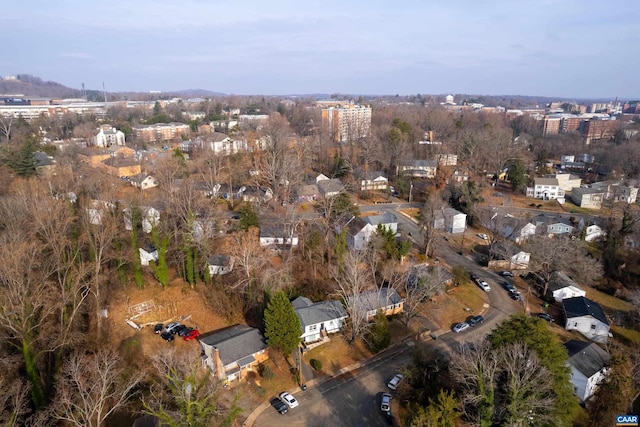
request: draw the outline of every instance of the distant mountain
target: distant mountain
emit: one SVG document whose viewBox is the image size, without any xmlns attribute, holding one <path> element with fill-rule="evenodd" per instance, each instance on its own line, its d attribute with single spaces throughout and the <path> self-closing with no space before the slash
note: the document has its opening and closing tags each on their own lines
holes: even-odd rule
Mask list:
<svg viewBox="0 0 640 427">
<path fill-rule="evenodd" d="M 169 91 L 160 93 L 164 95 L 169 94 L 174 94 L 182 96 L 199 97 L 221 97 L 228 96 L 227 94 L 203 89 L 185 89 L 187 90 Z"/>
<path fill-rule="evenodd" d="M 82 91 L 77 89 L 70 88 L 56 82 L 48 81 L 44 81 L 38 77 L 27 74 L 21 74 L 10 80 L 4 79 L 0 80 L 0 94 L 22 94 L 27 96 L 31 96 L 53 98 L 74 98 L 82 96 Z"/>
</svg>

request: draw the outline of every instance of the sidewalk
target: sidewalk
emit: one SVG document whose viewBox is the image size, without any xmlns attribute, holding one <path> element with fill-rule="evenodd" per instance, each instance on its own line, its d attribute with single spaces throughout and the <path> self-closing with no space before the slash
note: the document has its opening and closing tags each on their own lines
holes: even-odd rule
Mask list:
<svg viewBox="0 0 640 427">
<path fill-rule="evenodd" d="M 408 342 L 414 340 L 411 338 L 407 338 L 402 341 L 391 346 L 377 355 L 363 361 L 355 363 L 339 370 L 335 375 L 326 377 L 312 379 L 306 383 L 308 389 L 314 388 L 323 383 L 341 376 L 345 374 L 378 362 L 385 359 L 394 357 L 405 351 L 409 348 Z M 264 402 L 255 409 L 247 418 L 243 424 L 243 427 L 248 427 L 252 426 L 260 414 L 270 406 L 269 402 Z"/>
</svg>

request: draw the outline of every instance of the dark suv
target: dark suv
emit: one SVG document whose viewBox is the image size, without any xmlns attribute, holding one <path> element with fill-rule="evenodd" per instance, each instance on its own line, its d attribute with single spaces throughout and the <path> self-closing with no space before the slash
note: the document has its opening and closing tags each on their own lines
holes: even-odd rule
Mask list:
<svg viewBox="0 0 640 427">
<path fill-rule="evenodd" d="M 288 412 L 288 410 L 287 406 L 280 398 L 276 397 L 275 397 L 270 400 L 271 407 L 272 406 L 279 412 L 277 413 L 284 414 Z"/>
<path fill-rule="evenodd" d="M 479 324 L 483 323 L 484 319 L 484 317 L 480 315 L 477 315 L 472 317 L 467 320 L 467 323 L 472 327 Z"/>
</svg>

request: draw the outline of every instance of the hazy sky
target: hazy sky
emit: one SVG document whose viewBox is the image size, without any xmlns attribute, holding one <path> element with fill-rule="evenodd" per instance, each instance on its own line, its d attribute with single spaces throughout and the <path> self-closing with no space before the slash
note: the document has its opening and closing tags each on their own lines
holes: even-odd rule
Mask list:
<svg viewBox="0 0 640 427">
<path fill-rule="evenodd" d="M 14 1 L 3 3 L 0 19 L 4 49 L 0 59 L 0 75 L 28 73 L 79 89 L 84 82 L 87 88 L 100 89 L 103 81 L 108 91 L 174 90 L 200 88 L 228 93 L 245 94 L 342 93 L 359 94 L 440 94 L 447 93 L 543 95 L 573 97 L 638 97 L 640 93 L 640 1 L 544 0 L 409 0 L 397 1 L 355 0 L 293 1 L 253 0 L 231 1 L 200 0 Z"/>
</svg>

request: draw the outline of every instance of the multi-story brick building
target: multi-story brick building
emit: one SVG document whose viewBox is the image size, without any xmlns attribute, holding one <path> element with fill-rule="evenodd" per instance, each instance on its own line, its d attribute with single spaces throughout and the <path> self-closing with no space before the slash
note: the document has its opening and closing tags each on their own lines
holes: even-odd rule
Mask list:
<svg viewBox="0 0 640 427">
<path fill-rule="evenodd" d="M 174 140 L 179 138 L 184 134 L 188 134 L 190 130 L 189 126 L 185 124 L 173 122 L 174 123 L 160 123 L 152 125 L 140 126 L 134 127 L 134 133 L 138 142 L 148 143 L 150 142 Z"/>
<path fill-rule="evenodd" d="M 333 141 L 338 142 L 345 142 L 368 136 L 370 130 L 372 109 L 368 106 L 350 104 L 345 106 L 326 108 L 322 109 L 322 119 L 323 125 L 330 135 Z"/>
<path fill-rule="evenodd" d="M 600 120 L 590 119 L 583 124 L 582 129 L 582 135 L 588 145 L 592 140 L 607 139 L 611 138 L 613 135 L 615 127 L 615 121 L 607 120 Z"/>
</svg>

